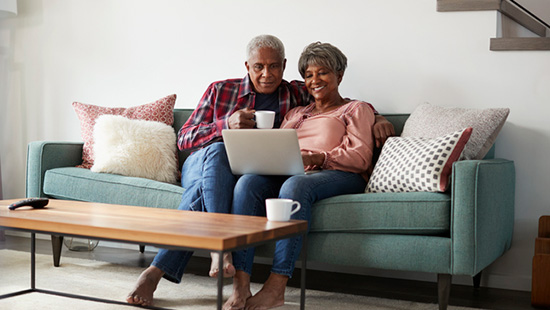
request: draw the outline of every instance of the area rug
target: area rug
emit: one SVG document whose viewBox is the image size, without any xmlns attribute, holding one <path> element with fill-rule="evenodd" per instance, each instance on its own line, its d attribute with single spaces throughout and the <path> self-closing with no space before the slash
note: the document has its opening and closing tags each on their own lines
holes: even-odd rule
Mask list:
<svg viewBox="0 0 550 310">
<path fill-rule="evenodd" d="M 51 256 L 36 254 L 36 288 L 121 301 L 125 300 L 126 295 L 133 286 L 143 268 L 120 265 L 98 261 L 64 257 L 60 268 L 53 267 Z M 172 309 L 216 309 L 216 279 L 194 275 L 185 275 L 181 284 L 177 285 L 163 280 L 159 285 L 155 294 L 155 306 Z M 306 291 L 306 309 L 334 309 L 357 310 L 361 309 L 384 310 L 427 310 L 438 309 L 437 304 L 431 304 L 334 293 L 311 290 Z M 79 309 L 94 310 L 139 309 L 139 307 L 94 302 L 39 293 L 32 293 L 0 300 L 0 309 L 22 310 L 33 309 L 47 310 L 52 309 Z M 30 253 L 9 250 L 0 250 L 0 295 L 30 288 Z M 286 294 L 286 304 L 278 309 L 282 310 L 299 309 L 300 290 L 296 288 L 288 288 Z M 228 298 L 231 292 L 230 280 L 226 282 L 224 289 L 224 300 Z M 448 310 L 473 310 L 470 308 L 449 306 Z M 257 292 L 262 286 L 252 283 L 252 293 Z"/>
</svg>

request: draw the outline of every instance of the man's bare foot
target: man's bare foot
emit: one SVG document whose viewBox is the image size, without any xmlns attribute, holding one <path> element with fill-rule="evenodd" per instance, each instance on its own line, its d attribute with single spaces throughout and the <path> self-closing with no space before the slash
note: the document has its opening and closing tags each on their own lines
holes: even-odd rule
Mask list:
<svg viewBox="0 0 550 310">
<path fill-rule="evenodd" d="M 224 253 L 223 258 L 223 277 L 228 278 L 228 277 L 232 277 L 235 275 L 236 271 L 232 263 L 232 254 L 230 253 Z M 219 254 L 217 253 L 211 252 L 211 268 L 209 272 L 209 276 L 215 278 L 218 276 L 219 262 Z"/>
<path fill-rule="evenodd" d="M 162 278 L 164 272 L 158 268 L 154 266 L 150 266 L 141 274 L 134 289 L 127 295 L 126 301 L 131 304 L 146 306 L 151 306 L 153 302 L 153 294 L 156 289 L 158 284 Z"/>
<path fill-rule="evenodd" d="M 247 300 L 252 295 L 250 289 L 250 275 L 243 271 L 239 270 L 236 273 L 233 279 L 233 293 L 226 302 L 223 307 L 223 310 L 237 310 L 244 309 Z"/>
<path fill-rule="evenodd" d="M 260 291 L 253 296 L 248 299 L 246 303 L 245 310 L 260 310 L 269 309 L 277 307 L 284 305 L 284 296 L 286 287 L 289 277 L 287 276 L 271 273 L 268 279 L 265 283 Z"/>
</svg>

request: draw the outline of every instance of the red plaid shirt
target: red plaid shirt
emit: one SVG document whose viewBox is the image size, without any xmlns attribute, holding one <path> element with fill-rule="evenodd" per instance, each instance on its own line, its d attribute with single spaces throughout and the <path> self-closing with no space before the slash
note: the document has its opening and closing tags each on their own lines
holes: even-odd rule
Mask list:
<svg viewBox="0 0 550 310">
<path fill-rule="evenodd" d="M 198 105 L 188 120 L 179 131 L 178 136 L 178 146 L 180 150 L 194 150 L 205 146 L 213 142 L 222 140 L 221 131 L 228 128 L 227 119 L 235 112 L 241 109 L 248 108 L 254 108 L 256 95 L 252 88 L 250 79 L 247 74 L 243 79 L 229 79 L 212 83 L 205 92 Z M 280 118 L 282 120 L 287 112 L 291 109 L 297 106 L 303 106 L 310 103 L 310 96 L 307 91 L 303 82 L 299 81 L 286 82 L 284 79 L 278 89 L 279 95 Z"/>
</svg>

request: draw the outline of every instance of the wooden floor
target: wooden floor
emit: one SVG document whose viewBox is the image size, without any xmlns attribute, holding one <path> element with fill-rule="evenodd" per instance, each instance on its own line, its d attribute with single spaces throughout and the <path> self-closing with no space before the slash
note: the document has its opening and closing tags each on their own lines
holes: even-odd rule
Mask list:
<svg viewBox="0 0 550 310">
<path fill-rule="evenodd" d="M 324 291 L 339 292 L 349 294 L 431 303 L 437 303 L 437 283 L 417 281 L 392 279 L 368 276 L 308 270 L 307 275 L 307 288 Z M 471 286 L 453 285 L 451 290 L 450 305 L 488 309 L 508 310 L 538 309 L 530 306 L 530 292 L 485 288 L 475 289 Z M 137 245 L 135 250 L 101 246 L 101 241 L 99 246 L 91 252 L 79 252 L 69 251 L 64 246 L 61 258 L 61 264 L 64 257 L 72 257 L 97 260 L 132 266 L 147 267 L 154 257 L 155 253 L 146 250 L 143 254 L 139 253 Z M 9 249 L 23 251 L 29 251 L 29 238 L 6 235 L 4 240 L 0 240 L 0 249 Z M 189 263 L 186 272 L 199 275 L 206 275 L 211 261 L 207 258 L 194 256 Z M 269 265 L 257 264 L 254 267 L 252 281 L 260 283 L 266 279 L 269 273 Z M 37 239 L 37 253 L 51 255 L 51 245 L 49 241 Z M 299 269 L 289 283 L 290 286 L 299 287 Z M 129 287 L 133 286 L 133 282 Z"/>
</svg>

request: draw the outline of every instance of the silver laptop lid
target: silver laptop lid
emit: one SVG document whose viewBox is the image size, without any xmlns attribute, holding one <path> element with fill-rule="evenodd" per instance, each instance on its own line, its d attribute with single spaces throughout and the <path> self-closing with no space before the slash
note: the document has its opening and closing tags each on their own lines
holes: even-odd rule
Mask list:
<svg viewBox="0 0 550 310">
<path fill-rule="evenodd" d="M 304 174 L 304 169 L 297 136 L 295 129 L 228 129 L 222 131 L 223 138 L 229 161 L 232 172 L 237 175 L 248 174 L 271 175 L 295 175 Z"/>
</svg>

